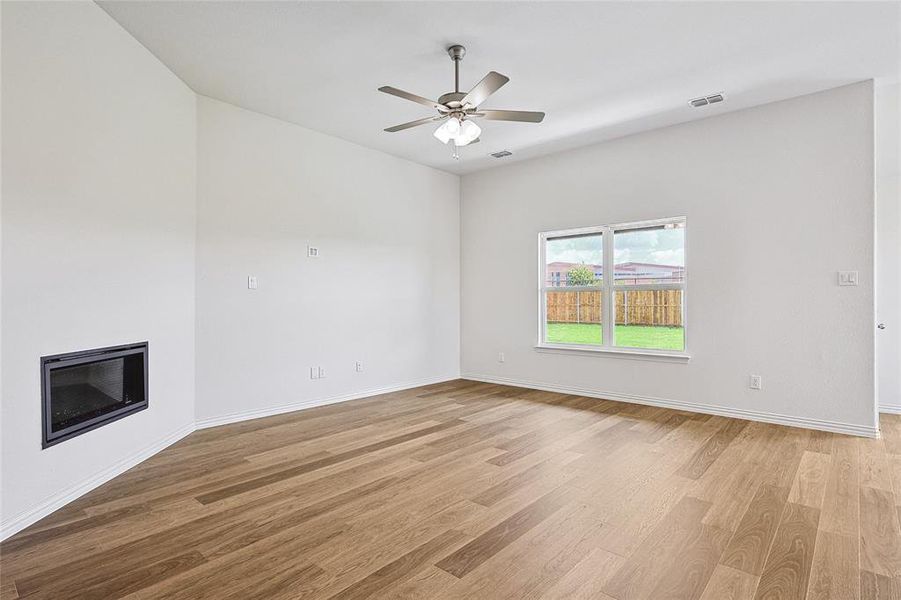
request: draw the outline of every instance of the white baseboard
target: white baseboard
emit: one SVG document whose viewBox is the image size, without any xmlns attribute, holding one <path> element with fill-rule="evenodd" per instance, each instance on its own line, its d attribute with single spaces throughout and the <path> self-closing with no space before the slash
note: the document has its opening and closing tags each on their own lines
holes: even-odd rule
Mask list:
<svg viewBox="0 0 901 600">
<path fill-rule="evenodd" d="M 887 404 L 881 404 L 879 407 L 879 413 L 897 414 L 901 414 L 901 405 Z"/>
<path fill-rule="evenodd" d="M 879 436 L 878 427 L 873 427 L 771 413 L 696 403 L 630 394 L 607 392 L 572 386 L 560 385 L 470 373 L 463 373 L 462 378 L 470 380 L 570 394 L 653 406 L 776 424 L 874 438 Z"/>
<path fill-rule="evenodd" d="M 364 390 L 350 394 L 300 401 L 289 404 L 202 419 L 182 427 L 165 438 L 70 488 L 54 495 L 28 511 L 0 523 L 0 541 L 4 540 L 62 507 L 140 463 L 198 429 L 206 428 L 341 402 L 433 384 L 459 379 L 459 374 L 445 376 L 406 382 L 391 386 Z"/>
<path fill-rule="evenodd" d="M 395 385 L 379 388 L 368 389 L 348 394 L 299 401 L 276 406 L 231 413 L 224 415 L 197 419 L 195 424 L 197 429 L 202 429 L 291 412 L 373 396 L 381 394 L 396 392 L 417 387 L 450 381 L 461 378 L 459 374 L 410 381 Z"/>
<path fill-rule="evenodd" d="M 412 381 L 392 386 L 369 389 L 349 394 L 301 401 L 288 404 L 202 419 L 182 427 L 165 438 L 74 486 L 49 498 L 35 507 L 0 524 L 0 540 L 6 539 L 88 492 L 105 483 L 188 435 L 195 430 L 285 413 L 419 387 L 459 379 L 459 374 Z M 464 373 L 461 378 L 484 382 L 647 405 L 819 430 L 870 437 L 878 437 L 878 428 L 782 415 L 628 394 L 605 392 L 571 386 L 565 386 L 469 373 Z M 880 411 L 901 414 L 901 406 L 882 405 Z"/>
<path fill-rule="evenodd" d="M 166 437 L 72 487 L 52 496 L 34 507 L 0 524 L 0 540 L 4 540 L 92 490 L 109 481 L 193 432 L 195 428 L 193 422 L 180 428 Z"/>
</svg>

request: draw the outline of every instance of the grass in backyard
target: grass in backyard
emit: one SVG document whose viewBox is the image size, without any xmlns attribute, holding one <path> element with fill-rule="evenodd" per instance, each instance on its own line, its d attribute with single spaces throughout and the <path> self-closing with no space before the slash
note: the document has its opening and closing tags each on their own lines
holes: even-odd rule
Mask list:
<svg viewBox="0 0 901 600">
<path fill-rule="evenodd" d="M 684 333 L 681 327 L 619 325 L 615 326 L 615 345 L 619 347 L 648 348 L 680 351 L 684 349 Z M 600 325 L 594 324 L 560 323 L 547 323 L 547 341 L 553 343 L 597 345 L 602 345 L 602 331 Z"/>
</svg>

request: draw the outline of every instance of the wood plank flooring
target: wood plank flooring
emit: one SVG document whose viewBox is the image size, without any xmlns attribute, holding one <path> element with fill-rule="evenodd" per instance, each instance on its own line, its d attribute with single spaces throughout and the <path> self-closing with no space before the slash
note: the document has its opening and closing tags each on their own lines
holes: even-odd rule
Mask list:
<svg viewBox="0 0 901 600">
<path fill-rule="evenodd" d="M 872 440 L 532 390 L 460 380 L 380 396 L 200 431 L 0 544 L 0 599 L 245 599 L 354 598 L 682 600 L 901 600 L 901 417 L 883 415 L 883 439 Z"/>
</svg>

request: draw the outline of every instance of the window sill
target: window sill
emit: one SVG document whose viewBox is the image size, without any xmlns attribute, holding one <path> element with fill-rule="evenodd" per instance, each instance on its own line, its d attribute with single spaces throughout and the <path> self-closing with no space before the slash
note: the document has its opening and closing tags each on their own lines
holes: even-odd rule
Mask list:
<svg viewBox="0 0 901 600">
<path fill-rule="evenodd" d="M 593 347 L 574 345 L 540 343 L 534 346 L 537 352 L 571 354 L 590 356 L 591 355 L 603 355 L 620 358 L 643 360 L 653 360 L 665 362 L 685 363 L 689 361 L 691 356 L 684 352 L 660 351 L 644 349 Z"/>
</svg>

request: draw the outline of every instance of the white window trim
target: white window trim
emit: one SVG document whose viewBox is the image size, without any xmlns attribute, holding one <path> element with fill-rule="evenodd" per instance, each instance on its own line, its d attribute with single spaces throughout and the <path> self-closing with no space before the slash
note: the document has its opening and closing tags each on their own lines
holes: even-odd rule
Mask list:
<svg viewBox="0 0 901 600">
<path fill-rule="evenodd" d="M 576 354 L 659 360 L 670 362 L 686 362 L 691 356 L 688 351 L 687 294 L 688 269 L 686 269 L 682 282 L 653 284 L 615 284 L 614 261 L 614 231 L 678 223 L 686 224 L 686 218 L 681 216 L 659 219 L 543 232 L 539 233 L 538 282 L 538 342 L 535 346 L 536 351 L 570 353 Z M 627 291 L 653 289 L 678 289 L 682 291 L 682 319 L 684 346 L 682 351 L 621 347 L 614 346 L 614 326 L 602 327 L 603 338 L 601 346 L 570 344 L 559 344 L 546 341 L 546 291 L 562 290 L 570 291 L 595 291 L 600 289 L 602 294 L 602 324 L 613 324 L 615 293 L 619 291 Z M 603 247 L 603 276 L 601 286 L 577 286 L 562 288 L 546 287 L 546 243 L 549 238 L 602 233 Z M 686 233 L 684 247 L 686 268 L 688 264 L 688 236 Z"/>
</svg>

